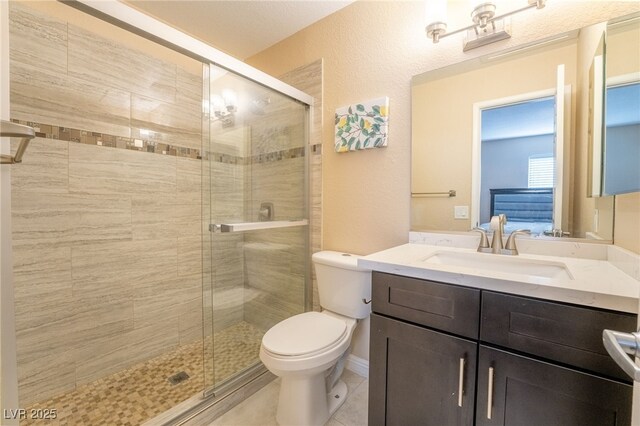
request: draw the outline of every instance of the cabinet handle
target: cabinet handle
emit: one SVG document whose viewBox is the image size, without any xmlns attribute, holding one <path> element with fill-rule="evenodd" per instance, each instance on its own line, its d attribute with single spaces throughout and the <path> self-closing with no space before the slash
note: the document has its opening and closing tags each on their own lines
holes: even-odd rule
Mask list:
<svg viewBox="0 0 640 426">
<path fill-rule="evenodd" d="M 458 398 L 458 406 L 461 407 L 463 406 L 464 377 L 465 367 L 465 358 L 460 358 L 459 367 L 459 377 Z"/>
<path fill-rule="evenodd" d="M 488 390 L 487 411 L 487 419 L 491 420 L 492 416 L 492 404 L 494 372 L 494 368 L 490 367 L 488 371 Z"/>
</svg>

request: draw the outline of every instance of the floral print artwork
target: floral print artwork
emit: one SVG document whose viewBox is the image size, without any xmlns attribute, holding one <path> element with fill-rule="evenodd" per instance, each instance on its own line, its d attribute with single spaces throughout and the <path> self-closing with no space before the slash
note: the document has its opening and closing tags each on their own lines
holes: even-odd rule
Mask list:
<svg viewBox="0 0 640 426">
<path fill-rule="evenodd" d="M 388 111 L 389 97 L 385 97 L 365 102 L 336 109 L 335 120 L 335 151 L 339 153 L 378 147 L 387 147 L 388 120 Z"/>
</svg>

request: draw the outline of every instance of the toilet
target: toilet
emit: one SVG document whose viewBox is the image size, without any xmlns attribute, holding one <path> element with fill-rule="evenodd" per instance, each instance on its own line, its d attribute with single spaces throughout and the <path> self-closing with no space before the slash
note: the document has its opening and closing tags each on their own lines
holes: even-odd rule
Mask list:
<svg viewBox="0 0 640 426">
<path fill-rule="evenodd" d="M 371 271 L 357 267 L 358 256 L 330 251 L 321 251 L 312 256 L 317 278 L 319 299 L 322 312 L 307 312 L 285 319 L 268 330 L 263 337 L 260 352 L 260 358 L 269 371 L 282 379 L 276 418 L 279 425 L 323 425 L 346 399 L 347 387 L 340 379 L 349 350 L 352 337 L 358 321 L 370 316 L 371 284 Z"/>
</svg>

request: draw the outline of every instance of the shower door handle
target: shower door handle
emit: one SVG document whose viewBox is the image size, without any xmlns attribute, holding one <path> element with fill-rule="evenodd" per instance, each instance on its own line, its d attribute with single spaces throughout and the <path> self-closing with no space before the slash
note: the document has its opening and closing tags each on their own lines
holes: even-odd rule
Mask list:
<svg viewBox="0 0 640 426">
<path fill-rule="evenodd" d="M 236 232 L 263 230 L 281 228 L 304 226 L 308 225 L 309 221 L 306 219 L 301 219 L 297 220 L 267 221 L 223 224 L 209 224 L 209 232 L 223 232 L 221 233 Z"/>
</svg>

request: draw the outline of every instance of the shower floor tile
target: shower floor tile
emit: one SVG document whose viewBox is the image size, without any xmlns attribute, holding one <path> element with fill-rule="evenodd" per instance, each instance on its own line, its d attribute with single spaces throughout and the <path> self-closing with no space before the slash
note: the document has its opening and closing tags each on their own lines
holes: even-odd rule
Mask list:
<svg viewBox="0 0 640 426">
<path fill-rule="evenodd" d="M 58 417 L 54 420 L 43 420 L 31 419 L 21 420 L 20 425 L 138 425 L 204 390 L 203 357 L 203 341 L 198 341 L 181 347 L 172 351 L 91 383 L 79 386 L 75 390 L 32 405 L 27 408 L 27 413 L 40 409 L 55 409 Z M 249 366 L 257 359 L 262 333 L 259 329 L 246 322 L 241 322 L 215 334 L 214 339 L 215 351 L 215 376 L 217 380 L 227 378 Z M 190 378 L 174 385 L 169 382 L 168 378 L 179 372 L 186 372 Z M 210 337 L 205 345 L 211 346 Z"/>
</svg>

